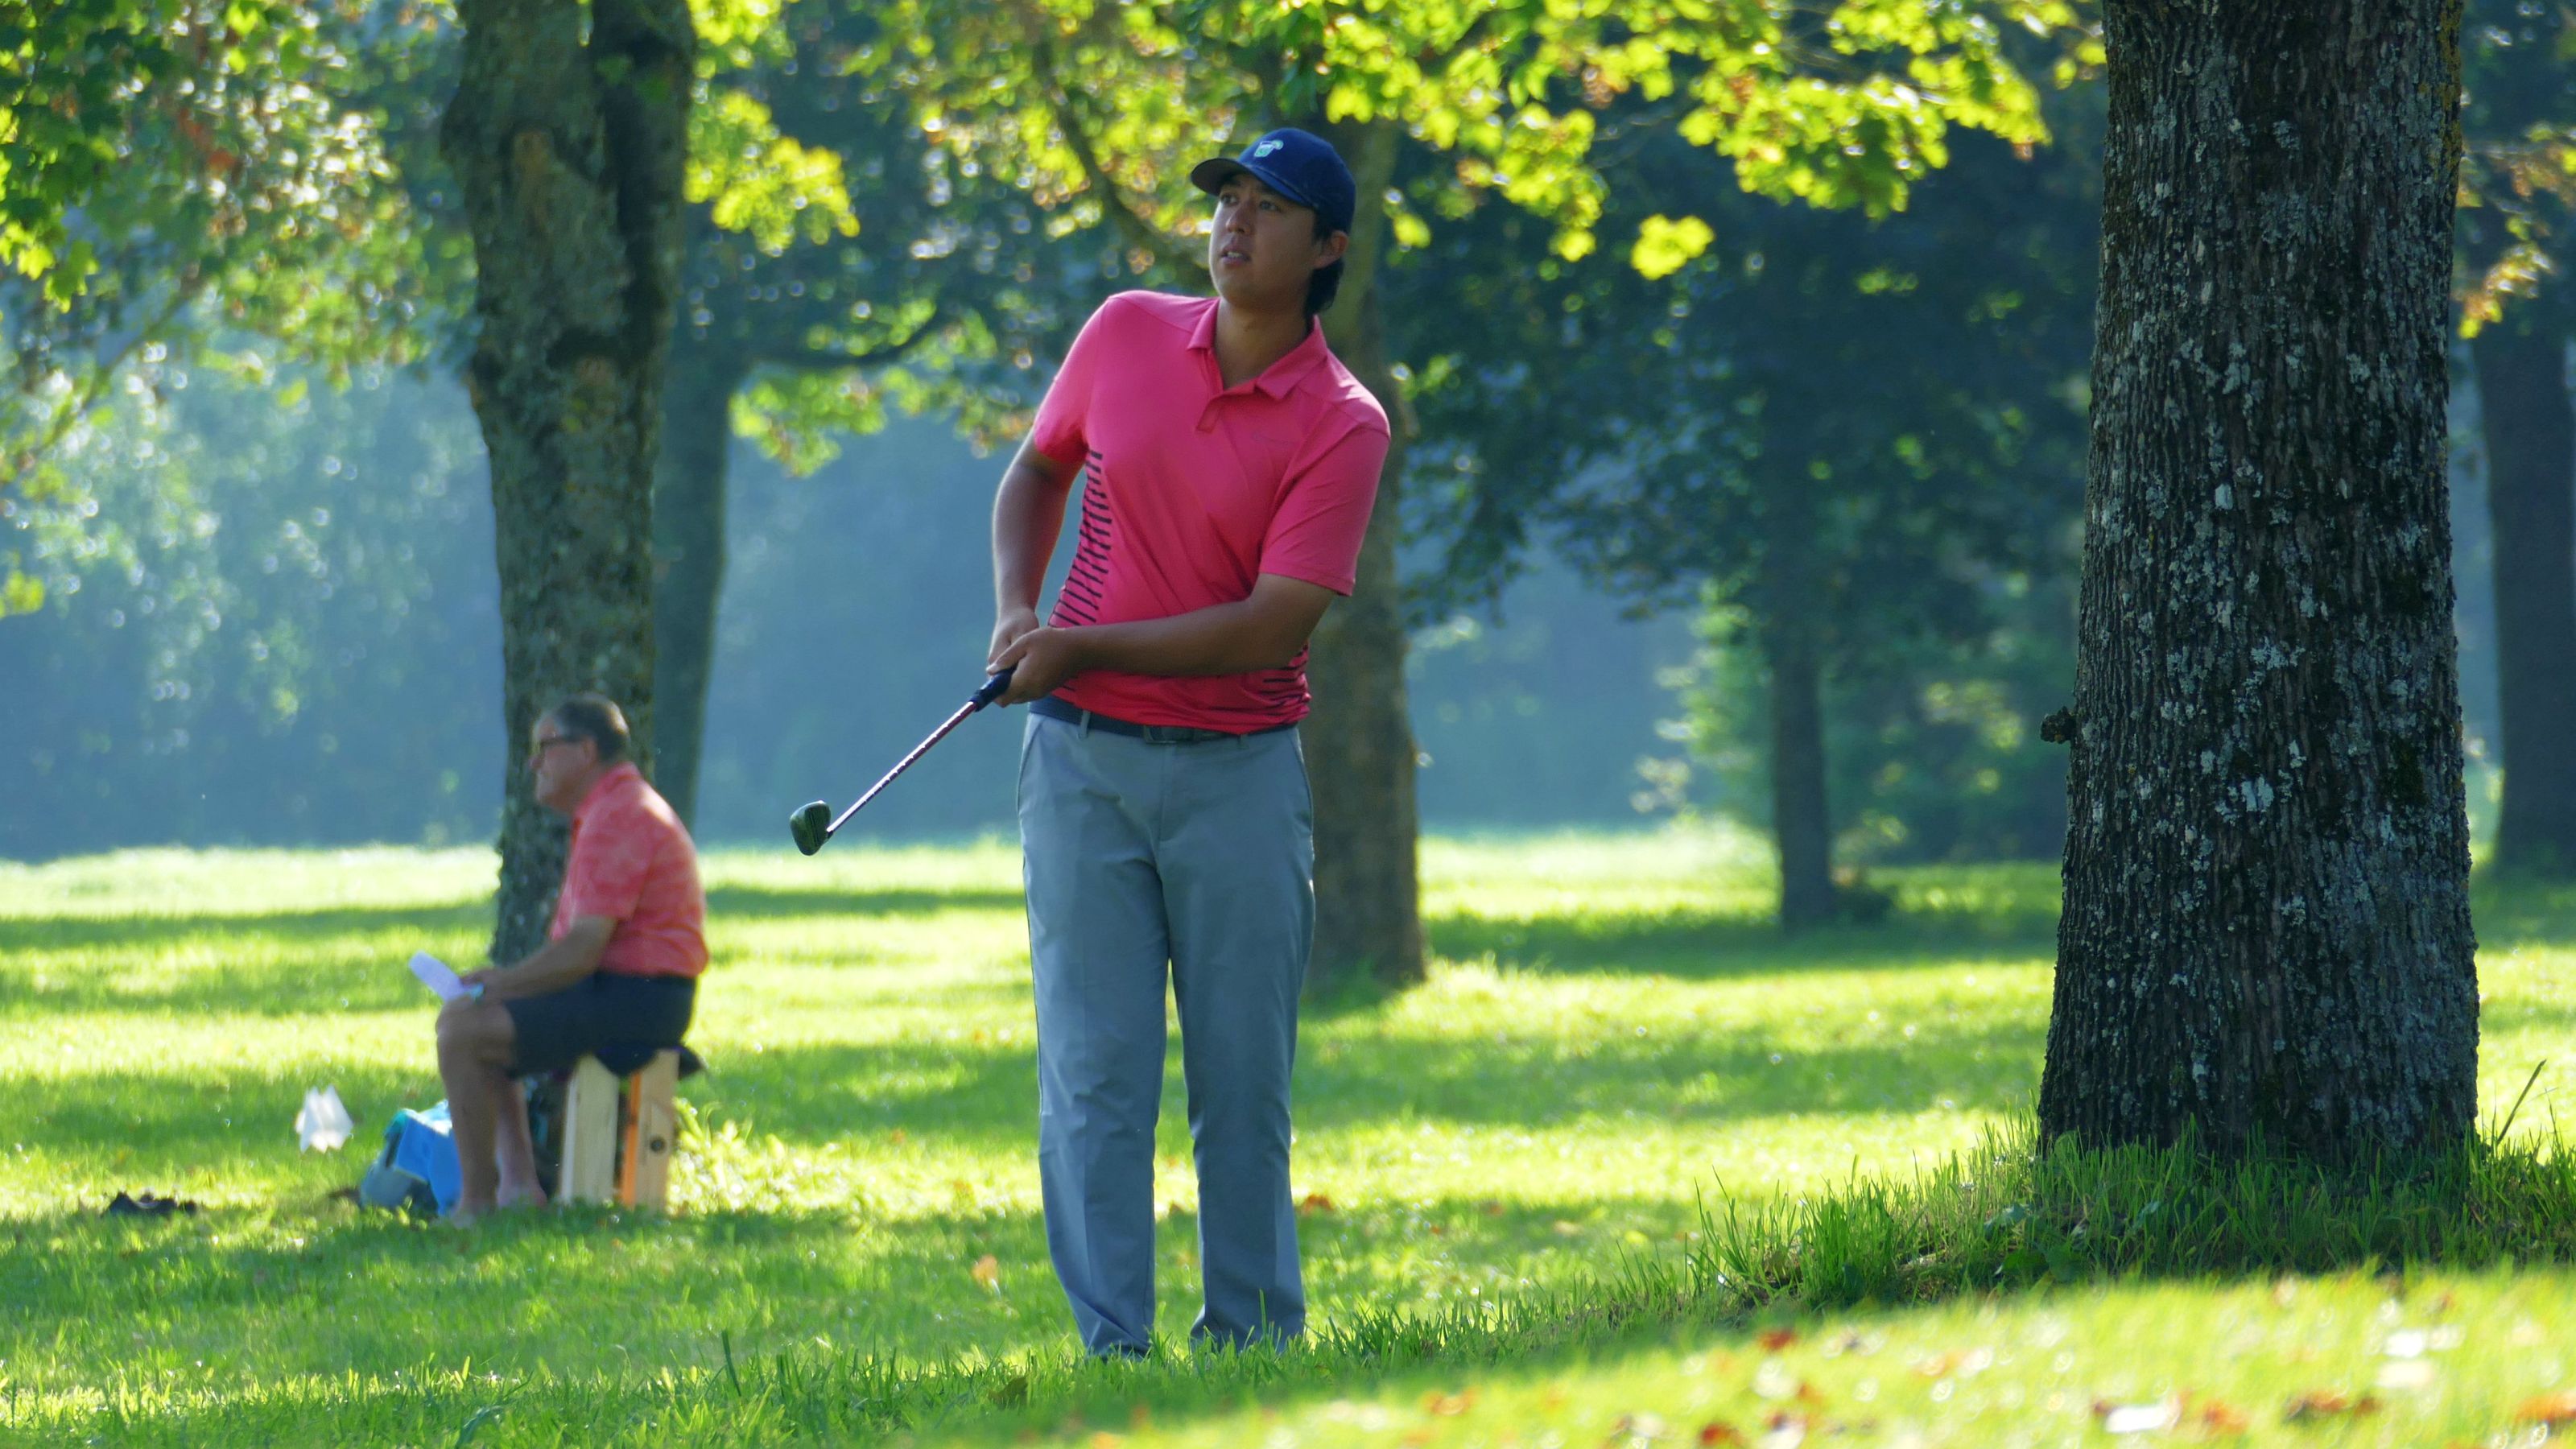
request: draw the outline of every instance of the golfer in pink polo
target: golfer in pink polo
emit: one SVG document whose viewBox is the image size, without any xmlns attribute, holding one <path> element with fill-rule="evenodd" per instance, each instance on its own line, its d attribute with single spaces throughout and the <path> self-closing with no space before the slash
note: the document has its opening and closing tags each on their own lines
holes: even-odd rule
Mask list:
<svg viewBox="0 0 2576 1449">
<path fill-rule="evenodd" d="M 1176 1002 L 1198 1179 L 1203 1301 L 1191 1338 L 1232 1348 L 1299 1335 L 1305 1317 L 1289 1171 L 1290 1091 L 1298 1005 L 1313 929 L 1311 802 L 1296 727 L 1307 711 L 1306 642 L 1333 599 L 1350 591 L 1389 438 L 1383 409 L 1330 352 L 1318 320 L 1339 284 L 1356 195 L 1351 172 L 1326 141 L 1282 129 L 1191 172 L 1216 203 L 1208 254 L 1213 300 L 1129 291 L 1103 303 L 1074 343 L 997 495 L 993 533 L 997 615 L 990 667 L 1016 670 L 1002 703 L 1031 703 L 1018 788 L 1038 1030 L 1041 1183 L 1051 1254 L 1086 1346 L 1097 1355 L 1146 1353 L 1155 1332 L 1153 1151 L 1165 1053 L 1166 981 Z M 1048 624 L 1036 614 L 1042 582 L 1076 476 L 1082 480 L 1080 542 Z"/>
</svg>

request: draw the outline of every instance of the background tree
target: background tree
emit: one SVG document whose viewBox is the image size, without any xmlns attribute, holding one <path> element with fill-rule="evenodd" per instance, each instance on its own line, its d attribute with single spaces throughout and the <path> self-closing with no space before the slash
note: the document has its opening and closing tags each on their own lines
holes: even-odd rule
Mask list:
<svg viewBox="0 0 2576 1449">
<path fill-rule="evenodd" d="M 1445 234 L 1422 266 L 1406 268 L 1404 315 L 1430 361 L 1416 392 L 1430 434 L 1426 525 L 1444 549 L 1436 598 L 1476 597 L 1507 576 L 1532 549 L 1550 544 L 1641 607 L 1702 607 L 1721 623 L 1720 640 L 1755 656 L 1773 830 L 1781 859 L 1783 924 L 1809 927 L 1835 914 L 1826 697 L 1838 686 L 1856 706 L 1874 680 L 1922 689 L 1929 654 L 1960 661 L 2008 625 L 2049 629 L 2025 604 L 2061 570 L 2071 522 L 2093 240 L 2089 130 L 2074 105 L 2075 147 L 2023 158 L 1991 138 L 1965 138 L 1943 170 L 1915 187 L 1906 213 L 1882 218 L 1743 197 L 1684 224 L 1662 214 L 1718 189 L 1713 161 L 1646 128 L 1611 127 L 1603 145 L 1626 152 L 1613 193 L 1640 239 L 1630 266 L 1549 266 L 1516 273 L 1469 263 L 1473 248 L 1513 244 L 1464 227 Z M 1488 224 L 1505 232 L 1524 223 L 1504 213 Z"/>
<path fill-rule="evenodd" d="M 503 622 L 505 750 L 516 756 L 544 708 L 573 689 L 598 689 L 626 705 L 639 761 L 650 767 L 654 723 L 650 511 L 663 381 L 685 218 L 682 191 L 695 41 L 685 0 L 461 0 L 466 32 L 458 87 L 443 117 L 442 148 L 461 185 L 477 263 L 475 347 L 465 375 L 490 458 Z M 542 942 L 563 862 L 566 828 L 534 801 L 525 769 L 510 770 L 500 836 L 501 878 L 493 958 L 513 960 Z"/>
<path fill-rule="evenodd" d="M 219 331 L 267 333 L 290 357 L 316 361 L 343 379 L 353 365 L 418 356 L 416 322 L 454 266 L 410 224 L 409 198 L 394 181 L 383 117 L 367 92 L 418 65 L 425 29 L 356 5 L 310 6 L 274 0 L 67 0 L 0 13 L 0 357 L 15 384 L 0 391 L 1 616 L 35 607 L 43 593 L 25 567 L 29 531 L 96 516 L 95 501 L 78 496 L 60 456 L 123 386 L 149 391 L 163 369 L 191 363 Z"/>
<path fill-rule="evenodd" d="M 894 77 L 849 76 L 853 56 L 891 41 L 874 4 L 810 0 L 709 34 L 705 98 L 695 115 L 689 232 L 655 493 L 657 785 L 686 819 L 694 817 L 725 555 L 729 444 L 739 428 L 793 472 L 807 473 L 838 454 L 841 437 L 880 431 L 890 411 L 939 413 L 970 436 L 991 441 L 1019 424 L 1037 376 L 1036 356 L 1059 349 L 1081 317 L 1066 295 L 1079 273 L 1087 286 L 1098 250 L 1081 233 L 1051 237 L 1032 198 L 1007 180 L 955 162 Z M 959 657 L 960 692 L 972 689 L 976 655 Z M 853 558 L 865 567 L 866 543 L 853 540 Z"/>
<path fill-rule="evenodd" d="M 2467 289 L 2462 326 L 2477 380 L 2492 532 L 2501 747 L 2505 769 L 2493 860 L 2508 870 L 2576 871 L 2576 752 L 2563 747 L 2568 721 L 2576 718 L 2576 407 L 2571 407 L 2566 368 L 2576 309 L 2557 274 L 2566 249 L 2566 213 L 2576 198 L 2576 32 L 2565 9 L 2478 0 L 2467 11 L 2464 190 L 2472 204 L 2460 216 L 2459 249 Z"/>
<path fill-rule="evenodd" d="M 2115 1 L 2105 6 L 2109 81 L 2103 243 L 2076 691 L 2064 908 L 2040 1113 L 2042 1132 L 2094 1145 L 2173 1141 L 2192 1131 L 2222 1153 L 2267 1146 L 2327 1158 L 2448 1147 L 2465 1137 L 2475 1105 L 2477 1019 L 2444 468 L 2444 341 L 2458 157 L 2458 6 L 2433 0 L 2346 0 L 2301 6 Z"/>
</svg>

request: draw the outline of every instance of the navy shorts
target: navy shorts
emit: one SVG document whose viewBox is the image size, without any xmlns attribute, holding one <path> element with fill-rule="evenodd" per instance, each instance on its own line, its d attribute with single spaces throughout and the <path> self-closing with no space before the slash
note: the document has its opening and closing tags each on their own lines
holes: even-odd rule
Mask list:
<svg viewBox="0 0 2576 1449">
<path fill-rule="evenodd" d="M 691 978 L 595 972 L 562 991 L 503 1002 L 517 1035 L 512 1075 L 529 1075 L 571 1067 L 583 1056 L 624 1049 L 649 1055 L 650 1050 L 678 1046 L 692 1021 L 696 982 Z"/>
</svg>

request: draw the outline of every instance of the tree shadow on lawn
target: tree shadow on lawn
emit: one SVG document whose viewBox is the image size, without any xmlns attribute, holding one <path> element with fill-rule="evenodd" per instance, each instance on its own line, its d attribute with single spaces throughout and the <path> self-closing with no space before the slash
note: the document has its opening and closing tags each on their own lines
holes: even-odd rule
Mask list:
<svg viewBox="0 0 2576 1449">
<path fill-rule="evenodd" d="M 0 1331 L 0 1351 L 22 1385 L 130 1390 L 130 1429 L 195 1443 L 311 1437 L 333 1421 L 329 1403 L 298 1424 L 275 1418 L 276 1405 L 224 1400 L 225 1378 L 304 1388 L 351 1410 L 394 1393 L 419 1412 L 392 1439 L 442 1439 L 499 1391 L 489 1383 L 440 1392 L 441 1369 L 465 1362 L 510 1381 L 543 1367 L 558 1378 L 551 1389 L 619 1393 L 618 1414 L 650 1411 L 648 1386 L 664 1366 L 719 1382 L 729 1353 L 747 1375 L 782 1353 L 899 1357 L 913 1365 L 1022 1356 L 1071 1361 L 1070 1318 L 1047 1263 L 1042 1221 L 1028 1210 L 940 1214 L 873 1226 L 853 1213 L 781 1208 L 660 1217 L 593 1210 L 507 1215 L 470 1234 L 334 1204 L 264 1213 L 220 1209 L 197 1218 L 147 1222 L 54 1215 L 9 1224 L 0 1253 L 26 1314 Z M 1311 1318 L 1319 1325 L 1449 1296 L 1614 1271 L 1643 1228 L 1664 1245 L 1697 1218 L 1689 1205 L 1665 1204 L 1602 1222 L 1595 1202 L 1448 1197 L 1395 1203 L 1348 1202 L 1300 1216 Z M 1173 1210 L 1157 1226 L 1158 1331 L 1183 1339 L 1200 1295 L 1195 1214 Z M 192 1402 L 172 1402 L 163 1364 L 194 1362 L 219 1376 L 181 1376 Z"/>
<path fill-rule="evenodd" d="M 979 911 L 1004 912 L 1017 919 L 1024 908 L 1021 891 L 978 888 L 861 890 L 840 891 L 808 888 L 780 889 L 727 884 L 706 892 L 710 925 L 729 919 L 761 919 L 804 916 L 821 918 L 914 915 Z"/>
<path fill-rule="evenodd" d="M 64 917 L 0 920 L 0 978 L 0 1015 L 15 1012 L 241 1013 L 273 1016 L 303 1014 L 327 1005 L 352 1010 L 398 1010 L 423 1004 L 425 993 L 403 965 L 414 949 L 445 949 L 460 970 L 478 965 L 492 924 L 489 904 L 480 902 L 444 907 L 347 908 L 220 917 Z M 719 933 L 729 920 L 765 920 L 799 916 L 857 926 L 868 919 L 1019 905 L 1016 893 L 904 891 L 804 897 L 726 890 L 716 896 L 732 904 L 710 918 Z M 32 985 L 26 963 L 39 957 L 80 958 L 46 971 L 45 985 Z M 214 956 L 223 963 L 171 970 L 160 961 L 173 953 Z"/>
<path fill-rule="evenodd" d="M 1362 1033 L 1310 1042 L 1298 1072 L 1296 1118 L 1304 1132 L 1363 1131 L 1396 1121 L 1539 1130 L 1647 1119 L 1707 1132 L 1778 1116 L 2008 1110 L 2026 1100 L 2043 1038 L 2038 1022 L 1925 1022 L 1916 1035 L 1806 1049 L 1757 1032 L 1636 1035 L 1611 1028 L 1591 1041 L 1448 1039 Z M 120 1189 L 175 1191 L 189 1180 L 258 1162 L 279 1181 L 354 1180 L 396 1106 L 426 1106 L 442 1095 L 424 1037 L 417 1062 L 347 1059 L 299 1061 L 290 1077 L 271 1064 L 234 1060 L 155 1062 L 150 1070 L 94 1072 L 16 1086 L 33 1108 L 8 1125 L 7 1138 L 90 1175 L 101 1199 Z M 680 1092 L 713 1122 L 734 1121 L 752 1133 L 806 1146 L 879 1138 L 899 1129 L 911 1140 L 989 1154 L 1034 1153 L 1036 1102 L 1035 1052 L 1030 1042 L 912 1041 L 786 1045 L 749 1053 L 701 1031 L 691 1041 L 711 1065 Z M 322 1161 L 297 1156 L 288 1129 L 307 1085 L 335 1083 L 357 1120 L 356 1150 Z M 1184 1121 L 1177 1039 L 1166 1056 L 1165 1134 Z"/>
<path fill-rule="evenodd" d="M 1821 970 L 1950 969 L 1965 960 L 2049 958 L 2055 953 L 2054 915 L 2042 920 L 2035 914 L 1999 920 L 1981 916 L 1918 918 L 1897 915 L 1879 926 L 1842 925 L 1791 935 L 1769 921 L 1712 909 L 1688 908 L 1669 911 L 1549 915 L 1524 919 L 1457 913 L 1425 921 L 1433 954 L 1453 960 L 1492 959 L 1500 969 L 1549 974 L 1661 975 L 1685 979 L 1735 978 Z"/>
<path fill-rule="evenodd" d="M 1498 1048 L 1489 1040 L 1441 1040 L 1365 1034 L 1305 1046 L 1297 1073 L 1295 1117 L 1302 1132 L 1363 1130 L 1398 1121 L 1538 1129 L 1633 1117 L 1664 1119 L 1704 1130 L 1775 1116 L 2008 1110 L 2024 1101 L 2036 1076 L 2044 1023 L 1925 1023 L 1914 1037 L 1809 1049 L 1760 1033 L 1658 1034 L 1643 1038 L 1611 1028 L 1598 1040 L 1565 1047 L 1540 1039 Z M 688 1090 L 694 1101 L 756 1133 L 792 1142 L 820 1142 L 891 1133 L 990 1151 L 1034 1150 L 1037 1069 L 1030 1044 L 921 1043 L 796 1045 L 740 1056 L 703 1042 L 712 1070 Z M 1165 1056 L 1165 1118 L 1182 1120 L 1178 1040 Z"/>
</svg>

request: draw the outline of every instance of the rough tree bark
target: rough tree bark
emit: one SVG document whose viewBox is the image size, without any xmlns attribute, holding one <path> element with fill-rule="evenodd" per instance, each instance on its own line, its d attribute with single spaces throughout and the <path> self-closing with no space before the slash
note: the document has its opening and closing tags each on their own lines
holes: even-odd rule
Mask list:
<svg viewBox="0 0 2576 1449">
<path fill-rule="evenodd" d="M 682 177 L 695 36 L 684 0 L 460 0 L 466 32 L 459 83 L 442 122 L 441 148 L 460 179 L 477 262 L 477 339 L 465 376 L 490 457 L 503 623 L 507 789 L 500 835 L 501 873 L 493 959 L 508 962 L 542 942 L 563 862 L 566 828 L 532 800 L 523 754 L 537 715 L 564 692 L 595 688 L 622 702 L 649 768 L 653 705 L 650 509 L 660 398 L 682 232 Z"/>
<path fill-rule="evenodd" d="M 731 399 L 749 374 L 748 361 L 737 351 L 716 342 L 676 343 L 665 391 L 654 500 L 656 786 L 682 818 L 692 825 L 703 750 L 705 718 L 718 609 L 725 574 Z"/>
<path fill-rule="evenodd" d="M 1351 163 L 1358 185 L 1358 205 L 1342 288 L 1324 322 L 1334 352 L 1385 406 L 1393 434 L 1352 597 L 1335 603 L 1313 639 L 1309 671 L 1315 701 L 1304 733 L 1315 807 L 1317 925 L 1308 988 L 1321 990 L 1359 975 L 1391 986 L 1418 982 L 1425 974 L 1417 869 L 1416 745 L 1410 729 L 1404 671 L 1407 642 L 1395 556 L 1400 530 L 1399 488 L 1408 433 L 1406 409 L 1385 346 L 1374 276 L 1385 239 L 1384 197 L 1393 169 L 1398 134 L 1388 124 L 1328 125 L 1308 122 L 1308 127 L 1331 139 Z"/>
<path fill-rule="evenodd" d="M 2205 1148 L 2228 1155 L 2254 1144 L 2322 1159 L 2453 1146 L 2469 1131 L 2475 1102 L 2476 1007 L 2445 487 L 2445 325 L 2458 145 L 2458 0 L 2113 0 L 2105 6 L 2110 104 L 2078 676 L 2071 722 L 2070 822 L 2056 992 L 2040 1105 L 2042 1133 L 2096 1145 L 2175 1141 L 2195 1124 Z"/>
<path fill-rule="evenodd" d="M 2494 862 L 2500 868 L 2558 873 L 2576 869 L 2576 750 L 2567 749 L 2568 730 L 2576 723 L 2576 418 L 2566 384 L 2566 337 L 2545 317 L 2512 316 L 2482 329 L 2470 344 L 2480 397 L 2491 516 L 2503 788 Z"/>
</svg>

